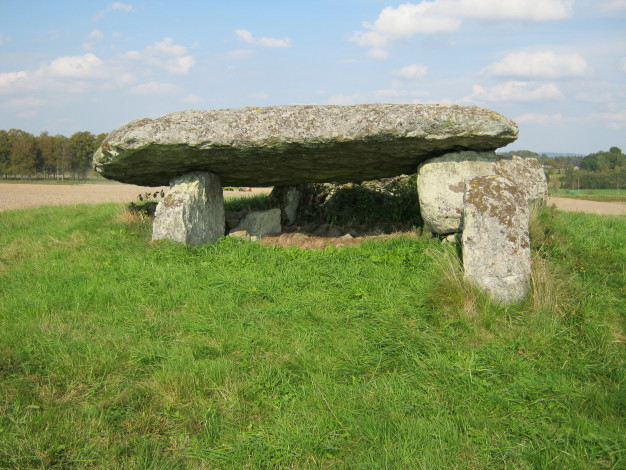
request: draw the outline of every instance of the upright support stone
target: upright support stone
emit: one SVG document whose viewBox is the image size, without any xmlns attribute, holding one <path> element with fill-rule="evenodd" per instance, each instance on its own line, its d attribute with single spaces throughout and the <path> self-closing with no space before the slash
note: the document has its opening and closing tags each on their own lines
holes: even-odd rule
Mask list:
<svg viewBox="0 0 626 470">
<path fill-rule="evenodd" d="M 286 226 L 293 225 L 296 219 L 298 208 L 302 195 L 301 187 L 306 185 L 289 185 L 287 186 L 275 186 L 272 191 L 269 197 L 269 202 L 271 207 L 275 207 L 281 209 L 281 223 Z"/>
<path fill-rule="evenodd" d="M 170 190 L 157 207 L 153 227 L 152 240 L 167 239 L 183 243 L 198 244 L 213 242 L 224 235 L 225 226 L 223 194 L 220 179 L 216 174 L 205 172 L 196 172 L 172 179 L 170 183 Z"/>
<path fill-rule="evenodd" d="M 465 180 L 480 176 L 497 175 L 504 176 L 518 187 L 522 191 L 529 202 L 546 203 L 548 195 L 547 180 L 541 164 L 535 158 L 522 158 L 515 156 L 509 158 L 497 156 L 494 152 L 480 152 L 467 151 L 456 152 L 433 158 L 421 164 L 418 169 L 417 186 L 421 214 L 426 226 L 430 231 L 441 234 L 461 232 L 461 217 L 463 209 L 463 199 Z"/>
<path fill-rule="evenodd" d="M 507 179 L 500 175 L 474 177 L 465 181 L 464 203 L 462 227 L 462 250 L 465 278 L 490 294 L 494 299 L 503 303 L 513 303 L 524 299 L 528 292 L 531 269 L 531 256 L 528 229 L 529 210 L 525 193 Z"/>
</svg>

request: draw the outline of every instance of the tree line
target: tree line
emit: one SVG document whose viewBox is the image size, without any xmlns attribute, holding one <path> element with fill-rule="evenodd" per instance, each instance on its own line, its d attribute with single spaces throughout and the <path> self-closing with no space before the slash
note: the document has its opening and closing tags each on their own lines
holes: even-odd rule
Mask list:
<svg viewBox="0 0 626 470">
<path fill-rule="evenodd" d="M 0 130 L 0 177 L 5 179 L 14 178 L 36 178 L 64 180 L 69 179 L 85 179 L 92 166 L 92 158 L 94 153 L 106 136 L 106 134 L 95 135 L 85 131 L 77 132 L 69 137 L 61 135 L 50 135 L 46 132 L 42 132 L 37 136 L 19 129 L 12 129 L 8 131 Z"/>
<path fill-rule="evenodd" d="M 607 151 L 600 151 L 584 156 L 561 156 L 551 157 L 545 154 L 540 155 L 534 152 L 525 150 L 504 153 L 500 155 L 518 155 L 525 158 L 536 158 L 543 165 L 550 180 L 558 183 L 557 188 L 572 189 L 622 189 L 626 187 L 626 156 L 619 147 L 612 147 Z"/>
</svg>

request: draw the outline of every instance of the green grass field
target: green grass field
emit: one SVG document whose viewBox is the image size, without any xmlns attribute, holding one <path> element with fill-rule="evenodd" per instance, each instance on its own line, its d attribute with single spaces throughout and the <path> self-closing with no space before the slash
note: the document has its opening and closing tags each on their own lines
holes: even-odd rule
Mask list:
<svg viewBox="0 0 626 470">
<path fill-rule="evenodd" d="M 564 189 L 550 190 L 550 196 L 559 197 L 565 197 L 569 198 L 602 201 L 617 201 L 622 202 L 626 201 L 626 189 L 581 189 L 576 191 Z"/>
<path fill-rule="evenodd" d="M 0 469 L 186 469 L 353 468 L 357 469 L 626 468 L 626 218 L 544 212 L 542 226 L 534 231 L 535 261 L 545 275 L 536 279 L 535 298 L 522 305 L 501 308 L 477 296 L 472 307 L 441 275 L 438 260 L 451 252 L 434 239 L 402 238 L 366 243 L 359 247 L 312 251 L 278 248 L 226 238 L 213 245 L 189 247 L 166 242 L 149 243 L 150 224 L 125 222 L 121 205 L 108 204 L 0 212 Z"/>
</svg>

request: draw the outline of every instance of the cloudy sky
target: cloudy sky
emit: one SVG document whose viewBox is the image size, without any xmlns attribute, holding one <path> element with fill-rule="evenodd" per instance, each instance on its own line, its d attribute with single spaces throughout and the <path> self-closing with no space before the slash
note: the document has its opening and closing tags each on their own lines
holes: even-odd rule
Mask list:
<svg viewBox="0 0 626 470">
<path fill-rule="evenodd" d="M 65 0 L 0 0 L 0 129 L 18 128 L 37 134 L 42 131 L 69 135 L 75 131 L 107 132 L 139 117 L 154 117 L 184 109 L 210 109 L 283 104 L 435 103 L 476 105 L 493 109 L 517 121 L 520 126 L 520 139 L 507 148 L 547 152 L 588 153 L 616 146 L 626 150 L 626 0 L 435 0 L 404 3 L 389 0 L 131 0 L 122 2 Z"/>
</svg>

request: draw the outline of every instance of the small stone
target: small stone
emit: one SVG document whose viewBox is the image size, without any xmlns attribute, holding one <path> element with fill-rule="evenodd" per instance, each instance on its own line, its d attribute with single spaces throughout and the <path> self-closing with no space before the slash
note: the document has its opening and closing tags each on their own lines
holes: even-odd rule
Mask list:
<svg viewBox="0 0 626 470">
<path fill-rule="evenodd" d="M 531 255 L 528 230 L 529 216 L 528 204 L 525 193 L 503 176 L 494 175 L 477 177 L 466 180 L 465 185 L 463 218 L 462 251 L 465 279 L 487 292 L 496 300 L 503 303 L 513 303 L 523 300 L 528 293 L 531 269 Z"/>
<path fill-rule="evenodd" d="M 250 240 L 251 237 L 249 233 L 245 230 L 235 230 L 237 231 L 232 231 L 227 235 L 230 237 L 239 238 L 247 240 Z"/>
<path fill-rule="evenodd" d="M 281 210 L 276 208 L 264 211 L 254 211 L 249 213 L 243 217 L 238 227 L 233 230 L 238 231 L 244 230 L 249 233 L 251 237 L 262 237 L 269 234 L 281 233 L 281 226 L 280 222 Z"/>
</svg>

